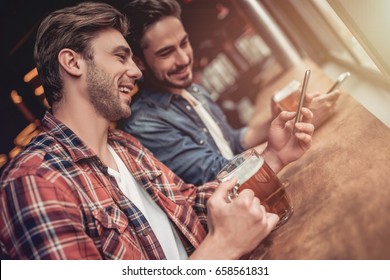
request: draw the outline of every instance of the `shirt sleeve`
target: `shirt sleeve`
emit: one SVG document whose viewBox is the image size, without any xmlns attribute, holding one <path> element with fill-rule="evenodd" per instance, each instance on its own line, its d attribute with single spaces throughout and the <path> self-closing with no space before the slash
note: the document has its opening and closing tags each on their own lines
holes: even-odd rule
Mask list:
<svg viewBox="0 0 390 280">
<path fill-rule="evenodd" d="M 2 213 L 0 220 L 1 240 L 3 253 L 10 258 L 21 259 L 100 259 L 101 255 L 92 241 L 85 232 L 82 223 L 82 215 L 78 204 L 71 191 L 54 185 L 47 180 L 35 175 L 26 175 L 15 179 L 3 187 L 0 194 Z"/>
</svg>

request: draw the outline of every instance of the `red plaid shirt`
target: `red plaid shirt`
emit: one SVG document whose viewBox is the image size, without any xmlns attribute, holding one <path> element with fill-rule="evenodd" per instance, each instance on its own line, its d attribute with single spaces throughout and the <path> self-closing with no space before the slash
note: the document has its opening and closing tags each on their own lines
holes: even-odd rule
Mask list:
<svg viewBox="0 0 390 280">
<path fill-rule="evenodd" d="M 1 209 L 0 214 L 0 234 L 2 258 L 21 259 L 164 259 L 165 255 L 153 231 L 144 216 L 137 208 L 120 190 L 114 178 L 108 174 L 107 169 L 94 152 L 89 148 L 68 128 L 48 112 L 43 119 L 43 132 L 37 137 L 12 161 L 2 175 L 0 188 Z M 163 210 L 174 225 L 189 255 L 202 241 L 206 234 L 206 201 L 218 184 L 209 183 L 199 187 L 186 184 L 158 160 L 133 137 L 121 131 L 110 129 L 108 142 L 123 161 L 138 183 Z"/>
</svg>

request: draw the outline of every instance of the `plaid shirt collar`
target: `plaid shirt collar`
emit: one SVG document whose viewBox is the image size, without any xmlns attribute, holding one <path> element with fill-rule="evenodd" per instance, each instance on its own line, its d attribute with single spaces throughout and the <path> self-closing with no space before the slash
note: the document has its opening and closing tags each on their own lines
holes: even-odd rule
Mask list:
<svg viewBox="0 0 390 280">
<path fill-rule="evenodd" d="M 44 117 L 42 122 L 43 126 L 43 130 L 47 132 L 47 133 L 60 141 L 68 152 L 74 162 L 77 162 L 81 160 L 97 157 L 96 153 L 91 149 L 85 145 L 85 144 L 71 129 L 66 126 L 61 122 L 53 115 L 49 112 L 47 112 Z"/>
<path fill-rule="evenodd" d="M 43 124 L 43 130 L 54 137 L 54 138 L 59 139 L 61 143 L 63 143 L 64 147 L 69 153 L 74 162 L 91 158 L 97 157 L 97 154 L 82 141 L 71 129 L 66 126 L 53 115 L 49 112 L 47 112 L 44 117 L 42 122 Z M 114 141 L 123 142 L 123 135 L 119 131 L 110 129 L 109 131 L 108 138 L 110 142 Z M 125 145 L 130 143 L 121 143 Z"/>
</svg>

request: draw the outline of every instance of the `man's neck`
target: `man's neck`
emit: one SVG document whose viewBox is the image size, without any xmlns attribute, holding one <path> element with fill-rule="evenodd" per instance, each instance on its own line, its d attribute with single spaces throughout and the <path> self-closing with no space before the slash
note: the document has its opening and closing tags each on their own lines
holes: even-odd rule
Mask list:
<svg viewBox="0 0 390 280">
<path fill-rule="evenodd" d="M 105 119 L 96 113 L 96 112 L 92 106 L 83 106 L 82 101 L 78 104 L 67 104 L 63 103 L 55 109 L 53 111 L 54 116 L 62 122 L 68 127 L 90 148 L 94 151 L 103 162 L 114 169 L 116 169 L 116 165 L 112 166 L 112 156 L 108 150 L 108 130 L 110 123 Z"/>
</svg>

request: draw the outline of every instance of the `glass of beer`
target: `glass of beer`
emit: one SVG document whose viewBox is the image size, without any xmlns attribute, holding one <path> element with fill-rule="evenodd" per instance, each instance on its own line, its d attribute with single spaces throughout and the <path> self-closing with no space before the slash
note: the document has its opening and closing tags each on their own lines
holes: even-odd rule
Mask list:
<svg viewBox="0 0 390 280">
<path fill-rule="evenodd" d="M 273 94 L 273 100 L 281 110 L 290 111 L 295 111 L 298 105 L 299 99 L 299 92 L 300 94 L 299 88 L 302 84 L 298 81 L 296 80 L 292 80 L 287 86 Z"/>
<path fill-rule="evenodd" d="M 289 219 L 293 212 L 291 201 L 286 191 L 287 184 L 282 184 L 276 175 L 261 156 L 253 149 L 251 149 L 240 154 L 231 159 L 227 165 L 218 173 L 217 178 L 218 182 L 223 182 L 233 178 L 237 178 L 237 184 L 228 195 L 229 200 L 233 199 L 240 192 L 245 189 L 250 189 L 254 192 L 255 196 L 259 198 L 262 204 L 268 212 L 274 213 L 279 216 L 280 220 L 276 227 L 277 228 L 283 224 Z"/>
</svg>

